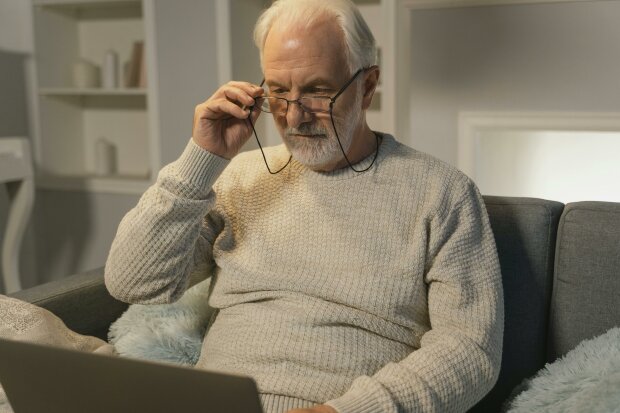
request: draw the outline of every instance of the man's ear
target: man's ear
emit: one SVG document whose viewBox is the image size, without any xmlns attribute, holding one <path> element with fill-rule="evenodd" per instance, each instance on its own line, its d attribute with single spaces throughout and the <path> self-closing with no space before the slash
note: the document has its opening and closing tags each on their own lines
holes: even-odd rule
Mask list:
<svg viewBox="0 0 620 413">
<path fill-rule="evenodd" d="M 364 77 L 364 83 L 362 107 L 364 111 L 370 107 L 374 93 L 378 84 L 380 74 L 380 70 L 378 66 L 373 66 L 367 70 Z"/>
</svg>

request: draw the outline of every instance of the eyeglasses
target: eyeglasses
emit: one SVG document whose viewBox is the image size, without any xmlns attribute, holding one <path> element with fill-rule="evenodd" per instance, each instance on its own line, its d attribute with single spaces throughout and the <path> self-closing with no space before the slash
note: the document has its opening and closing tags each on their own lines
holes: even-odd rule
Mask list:
<svg viewBox="0 0 620 413">
<path fill-rule="evenodd" d="M 303 111 L 314 114 L 319 113 L 330 113 L 336 100 L 347 88 L 364 69 L 363 68 L 358 70 L 344 86 L 338 91 L 334 97 L 324 96 L 303 96 L 294 100 L 290 100 L 282 97 L 266 96 L 255 98 L 255 107 L 264 112 L 276 115 L 287 115 L 290 103 L 297 103 Z"/>
<path fill-rule="evenodd" d="M 334 131 L 343 155 L 347 162 L 350 168 L 359 173 L 364 172 L 370 169 L 376 160 L 379 152 L 379 136 L 375 133 L 377 145 L 376 152 L 372 162 L 366 169 L 360 170 L 356 170 L 348 159 L 340 141 L 333 116 L 333 110 L 336 100 L 348 87 L 357 77 L 361 73 L 371 68 L 361 68 L 351 77 L 333 97 L 323 96 L 303 96 L 294 100 L 279 97 L 265 96 L 255 98 L 255 103 L 249 111 L 258 110 L 276 115 L 287 115 L 290 103 L 297 103 L 301 109 L 308 113 L 316 114 L 323 113 L 329 113 Z M 270 169 L 261 144 L 251 119 L 251 112 L 247 119 L 253 131 L 267 168 L 270 174 L 276 174 L 280 172 L 289 165 L 292 159 L 292 154 L 284 166 L 275 172 Z M 264 85 L 264 78 L 260 85 Z"/>
</svg>

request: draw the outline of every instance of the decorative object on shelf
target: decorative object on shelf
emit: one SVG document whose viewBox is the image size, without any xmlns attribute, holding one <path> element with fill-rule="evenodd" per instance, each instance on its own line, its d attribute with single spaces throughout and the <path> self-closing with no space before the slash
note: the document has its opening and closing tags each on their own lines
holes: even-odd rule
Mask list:
<svg viewBox="0 0 620 413">
<path fill-rule="evenodd" d="M 118 54 L 112 50 L 107 50 L 104 56 L 103 67 L 103 88 L 116 88 L 119 86 L 118 77 Z"/>
<path fill-rule="evenodd" d="M 102 137 L 97 140 L 95 147 L 95 174 L 101 176 L 109 176 L 116 173 L 116 148 L 113 143 Z"/>
<path fill-rule="evenodd" d="M 100 86 L 100 68 L 96 65 L 83 58 L 74 63 L 73 70 L 73 83 L 76 88 L 96 88 Z"/>
<path fill-rule="evenodd" d="M 382 63 L 382 51 L 381 47 L 378 46 L 377 49 L 377 66 L 381 69 L 383 68 Z M 380 75 L 378 84 L 381 85 L 382 83 L 382 78 Z"/>
<path fill-rule="evenodd" d="M 146 74 L 145 53 L 144 46 L 142 42 L 141 44 L 140 65 L 140 69 L 138 79 L 138 87 L 141 88 L 146 89 L 147 85 Z"/>
<path fill-rule="evenodd" d="M 124 83 L 125 87 L 130 88 L 140 87 L 145 88 L 146 84 L 144 62 L 144 45 L 143 41 L 134 41 L 131 58 L 126 64 L 124 72 L 125 76 Z"/>
</svg>

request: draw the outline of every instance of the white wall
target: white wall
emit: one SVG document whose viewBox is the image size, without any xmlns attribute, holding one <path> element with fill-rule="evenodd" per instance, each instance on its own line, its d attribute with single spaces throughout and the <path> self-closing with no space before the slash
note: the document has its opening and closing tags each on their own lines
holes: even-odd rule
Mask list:
<svg viewBox="0 0 620 413">
<path fill-rule="evenodd" d="M 32 53 L 32 37 L 29 24 L 29 14 L 30 2 L 19 0 L 1 0 L 0 5 L 0 136 L 28 136 L 28 122 L 26 96 L 26 79 L 25 62 Z"/>
<path fill-rule="evenodd" d="M 620 112 L 620 1 L 601 1 L 597 2 L 564 3 L 420 10 L 412 11 L 411 58 L 411 140 L 402 139 L 418 149 L 427 152 L 455 165 L 457 158 L 457 116 L 459 111 L 587 111 Z"/>
<path fill-rule="evenodd" d="M 0 50 L 11 51 L 21 53 L 32 53 L 32 33 L 28 24 L 30 11 L 30 1 L 20 0 L 2 0 L 0 3 Z"/>
<path fill-rule="evenodd" d="M 478 162 L 475 175 L 477 183 L 482 193 L 490 195 L 532 197 L 555 200 L 565 203 L 586 200 L 614 202 L 620 202 L 620 132 L 603 132 L 581 131 L 576 132 L 556 131 L 503 130 L 485 129 L 479 132 Z M 594 158 L 596 162 L 588 162 Z"/>
<path fill-rule="evenodd" d="M 160 78 L 158 95 L 159 94 L 160 113 L 166 113 L 167 122 L 160 122 L 161 156 L 162 165 L 168 164 L 178 158 L 190 139 L 192 132 L 193 117 L 195 106 L 206 100 L 217 88 L 219 84 L 216 56 L 217 41 L 215 1 L 191 0 L 175 1 L 157 0 L 155 23 L 157 30 L 157 68 Z M 192 52 L 193 60 L 192 64 L 187 64 L 187 53 Z M 184 31 L 177 30 L 179 25 L 183 25 Z M 165 78 L 171 81 L 164 82 Z"/>
</svg>

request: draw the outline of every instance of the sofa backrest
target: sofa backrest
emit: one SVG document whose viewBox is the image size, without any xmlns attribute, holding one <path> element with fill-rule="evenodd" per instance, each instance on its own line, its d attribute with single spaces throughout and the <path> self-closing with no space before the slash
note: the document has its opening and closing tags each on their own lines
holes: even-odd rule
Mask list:
<svg viewBox="0 0 620 413">
<path fill-rule="evenodd" d="M 495 387 L 469 412 L 489 412 L 498 411 L 502 403 L 510 394 L 511 390 L 525 378 L 530 376 L 544 366 L 546 359 L 546 349 L 548 314 L 551 295 L 557 227 L 564 205 L 558 202 L 527 198 L 485 196 L 484 198 L 497 246 L 503 282 L 505 313 L 504 340 L 501 371 Z"/>
<path fill-rule="evenodd" d="M 555 265 L 553 294 L 551 302 L 548 345 L 548 361 L 550 362 L 565 354 L 582 341 L 602 334 L 614 326 L 620 326 L 620 203 L 590 202 L 579 202 L 566 205 L 559 224 Z"/>
</svg>

